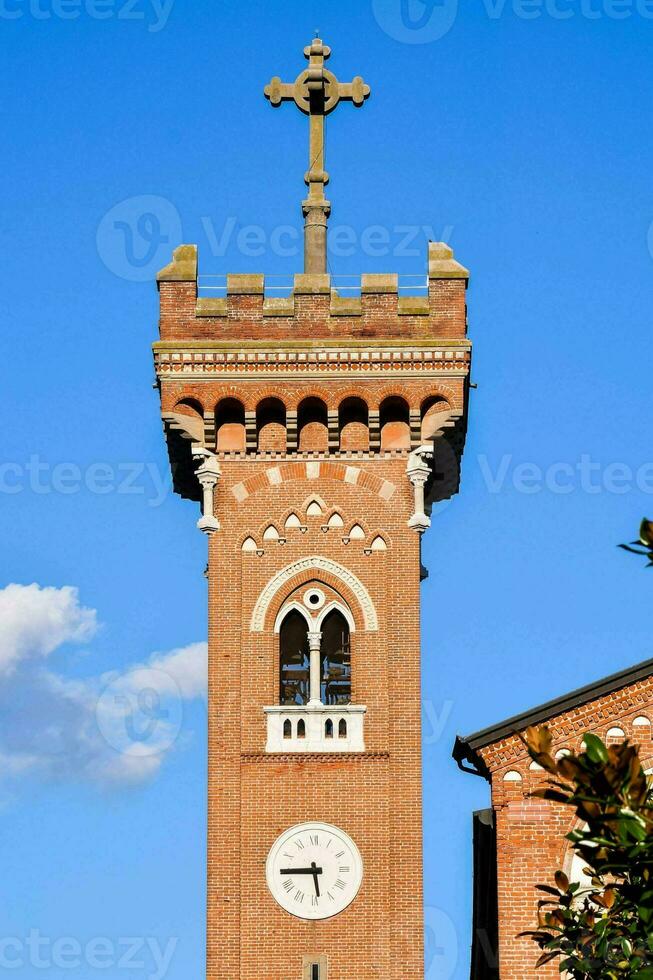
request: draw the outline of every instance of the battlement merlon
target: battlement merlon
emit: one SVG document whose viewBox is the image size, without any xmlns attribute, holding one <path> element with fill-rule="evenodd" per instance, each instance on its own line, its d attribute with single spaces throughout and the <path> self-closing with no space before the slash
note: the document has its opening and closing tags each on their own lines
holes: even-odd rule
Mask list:
<svg viewBox="0 0 653 980">
<path fill-rule="evenodd" d="M 184 244 L 175 249 L 173 261 L 157 275 L 160 297 L 160 341 L 249 341 L 348 340 L 362 339 L 386 343 L 400 339 L 465 340 L 467 332 L 466 290 L 469 278 L 469 271 L 454 259 L 452 250 L 447 244 L 430 242 L 428 250 L 428 292 L 424 295 L 400 295 L 398 275 L 394 274 L 371 274 L 361 276 L 361 297 L 342 296 L 333 288 L 329 274 L 299 274 L 294 276 L 294 286 L 289 297 L 272 298 L 265 296 L 265 277 L 261 275 L 227 275 L 226 296 L 218 298 L 198 298 L 197 246 Z"/>
</svg>

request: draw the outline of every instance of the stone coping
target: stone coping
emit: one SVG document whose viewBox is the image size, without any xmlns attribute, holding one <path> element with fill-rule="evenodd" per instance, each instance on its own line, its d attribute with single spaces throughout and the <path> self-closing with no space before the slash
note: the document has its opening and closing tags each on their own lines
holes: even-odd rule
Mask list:
<svg viewBox="0 0 653 980">
<path fill-rule="evenodd" d="M 468 270 L 455 260 L 453 250 L 444 242 L 430 242 L 428 246 L 428 280 L 457 279 L 468 281 L 470 275 Z M 197 282 L 198 266 L 198 250 L 196 245 L 187 244 L 178 246 L 174 251 L 172 261 L 157 274 L 157 282 Z M 261 274 L 226 274 L 226 296 L 243 295 L 263 295 L 265 291 L 265 276 Z M 294 295 L 333 295 L 331 276 L 327 274 L 294 274 L 292 291 Z M 361 278 L 361 295 L 388 294 L 397 294 L 399 290 L 399 276 L 395 273 L 363 274 Z M 354 302 L 346 297 L 336 297 L 341 304 Z M 221 303 L 222 299 L 199 300 L 203 303 Z M 282 304 L 285 300 L 272 299 L 265 301 L 274 304 Z M 399 298 L 413 301 L 422 297 L 404 297 Z M 206 313 L 202 315 L 221 315 Z"/>
<path fill-rule="evenodd" d="M 237 340 L 231 339 L 214 339 L 182 338 L 174 340 L 157 340 L 152 345 L 154 351 L 174 351 L 193 350 L 202 351 L 223 350 L 227 351 L 242 350 L 278 351 L 283 350 L 358 349 L 364 351 L 390 350 L 404 348 L 420 350 L 454 350 L 459 349 L 472 350 L 472 341 L 467 338 L 447 339 L 439 340 L 435 338 L 424 340 L 408 337 L 393 338 L 389 336 L 385 336 L 372 343 L 369 338 L 320 338 L 274 339 L 270 338 Z"/>
</svg>

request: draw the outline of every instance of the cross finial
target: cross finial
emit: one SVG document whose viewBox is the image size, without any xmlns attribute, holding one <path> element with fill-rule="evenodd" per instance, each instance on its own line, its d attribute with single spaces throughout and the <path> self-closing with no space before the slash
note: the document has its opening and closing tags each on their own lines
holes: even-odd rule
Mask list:
<svg viewBox="0 0 653 980">
<path fill-rule="evenodd" d="M 309 116 L 310 129 L 309 150 L 309 168 L 304 178 L 309 189 L 308 196 L 302 203 L 305 225 L 304 249 L 305 257 L 304 267 L 306 273 L 325 273 L 327 266 L 326 256 L 327 220 L 330 213 L 330 202 L 325 198 L 324 189 L 330 178 L 325 169 L 324 150 L 324 117 L 332 112 L 341 100 L 350 101 L 359 108 L 370 95 L 370 88 L 359 75 L 349 83 L 340 83 L 332 72 L 325 67 L 325 61 L 330 57 L 331 49 L 325 45 L 316 32 L 316 36 L 303 52 L 310 64 L 293 83 L 282 83 L 280 78 L 275 76 L 264 91 L 272 106 L 279 107 L 283 101 L 294 100 L 299 109 Z"/>
</svg>

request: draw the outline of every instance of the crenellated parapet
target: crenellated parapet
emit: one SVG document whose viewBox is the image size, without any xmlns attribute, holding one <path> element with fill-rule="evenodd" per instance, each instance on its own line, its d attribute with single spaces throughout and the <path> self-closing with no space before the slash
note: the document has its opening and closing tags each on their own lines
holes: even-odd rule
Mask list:
<svg viewBox="0 0 653 980">
<path fill-rule="evenodd" d="M 470 272 L 454 259 L 452 249 L 444 243 L 429 243 L 428 273 L 424 295 L 404 295 L 397 274 L 364 274 L 360 279 L 360 296 L 341 295 L 333 286 L 330 275 L 296 274 L 289 297 L 267 296 L 265 275 L 235 274 L 226 276 L 225 296 L 207 298 L 198 296 L 197 251 L 196 246 L 184 245 L 175 250 L 173 261 L 158 274 L 161 303 L 161 340 L 179 340 L 230 339 L 234 341 L 330 337 L 348 339 L 363 338 L 412 339 L 436 337 L 443 339 L 465 339 L 467 323 L 465 294 Z"/>
<path fill-rule="evenodd" d="M 181 495 L 199 500 L 203 496 L 193 469 L 193 451 L 201 448 L 222 460 L 310 458 L 352 459 L 403 456 L 414 471 L 415 452 L 432 462 L 418 492 L 425 500 L 416 507 L 414 526 L 421 531 L 429 524 L 424 509 L 458 491 L 460 460 L 465 438 L 471 350 L 467 335 L 466 291 L 469 275 L 445 243 L 429 243 L 427 279 L 421 295 L 407 295 L 396 274 L 369 274 L 361 276 L 359 295 L 340 295 L 327 274 L 296 274 L 289 296 L 267 296 L 264 275 L 226 275 L 223 297 L 209 299 L 198 295 L 197 247 L 184 244 L 175 250 L 172 262 L 158 274 L 161 303 L 160 339 L 154 346 L 155 363 L 175 488 Z"/>
</svg>

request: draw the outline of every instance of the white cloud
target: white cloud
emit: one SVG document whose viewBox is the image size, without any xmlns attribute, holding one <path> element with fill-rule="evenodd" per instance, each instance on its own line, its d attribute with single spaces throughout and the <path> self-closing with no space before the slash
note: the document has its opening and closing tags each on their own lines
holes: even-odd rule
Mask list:
<svg viewBox="0 0 653 980">
<path fill-rule="evenodd" d="M 0 591 L 0 642 L 8 646 L 0 654 L 0 778 L 16 780 L 29 774 L 49 778 L 118 785 L 141 782 L 155 775 L 170 752 L 184 740 L 184 714 L 186 702 L 207 696 L 207 643 L 195 643 L 163 653 L 154 653 L 145 663 L 82 680 L 71 678 L 46 668 L 41 660 L 66 642 L 84 642 L 92 637 L 97 627 L 95 610 L 80 607 L 77 590 L 69 587 L 61 589 L 11 585 Z"/>
<path fill-rule="evenodd" d="M 98 629 L 95 610 L 82 607 L 79 602 L 78 589 L 68 586 L 57 588 L 50 587 L 42 588 L 36 583 L 29 585 L 10 584 L 0 591 L 0 675 L 12 672 L 20 661 L 29 658 L 45 658 L 65 642 L 84 643 L 93 637 Z"/>
<path fill-rule="evenodd" d="M 175 649 L 166 654 L 155 654 L 151 660 L 151 667 L 164 672 L 174 679 L 184 698 L 206 697 L 207 691 L 208 659 L 208 651 L 206 642 L 200 642 L 181 648 Z"/>
</svg>

